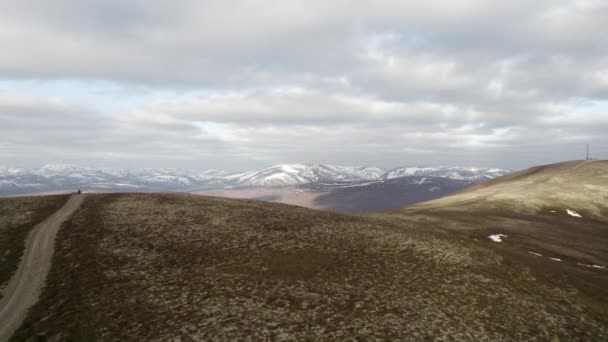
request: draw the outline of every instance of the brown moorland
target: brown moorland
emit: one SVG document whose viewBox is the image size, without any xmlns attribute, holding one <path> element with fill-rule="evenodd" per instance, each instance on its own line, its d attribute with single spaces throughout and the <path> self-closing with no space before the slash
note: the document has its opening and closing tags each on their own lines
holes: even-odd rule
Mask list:
<svg viewBox="0 0 608 342">
<path fill-rule="evenodd" d="M 111 194 L 89 195 L 80 209 L 58 234 L 54 264 L 41 298 L 14 339 L 49 338 L 64 340 L 332 340 L 357 339 L 502 341 L 541 340 L 608 340 L 608 287 L 606 223 L 608 183 L 608 163 L 597 161 L 554 165 L 508 177 L 452 196 L 383 215 L 351 216 L 258 201 L 171 194 Z M 487 238 L 501 233 L 502 243 Z"/>
</svg>

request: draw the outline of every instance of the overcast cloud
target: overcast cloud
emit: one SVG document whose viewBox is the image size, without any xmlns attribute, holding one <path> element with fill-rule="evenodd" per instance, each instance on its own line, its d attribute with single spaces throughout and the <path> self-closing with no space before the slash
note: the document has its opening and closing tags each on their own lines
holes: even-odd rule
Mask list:
<svg viewBox="0 0 608 342">
<path fill-rule="evenodd" d="M 0 164 L 28 167 L 57 162 L 110 167 L 178 167 L 246 170 L 284 162 L 326 163 L 394 167 L 404 165 L 461 165 L 494 166 L 516 169 L 542 163 L 582 158 L 588 142 L 597 157 L 608 157 L 608 2 L 599 0 L 555 1 L 383 1 L 202 1 L 8 1 L 0 0 Z"/>
</svg>

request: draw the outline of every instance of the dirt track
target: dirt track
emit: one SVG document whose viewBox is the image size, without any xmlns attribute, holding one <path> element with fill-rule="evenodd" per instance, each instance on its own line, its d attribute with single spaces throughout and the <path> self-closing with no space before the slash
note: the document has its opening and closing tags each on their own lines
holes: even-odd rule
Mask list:
<svg viewBox="0 0 608 342">
<path fill-rule="evenodd" d="M 34 228 L 26 242 L 26 248 L 18 269 L 7 285 L 3 290 L 4 297 L 0 300 L 0 341 L 6 341 L 20 325 L 25 317 L 29 308 L 36 303 L 51 265 L 51 261 L 54 251 L 55 237 L 62 223 L 76 211 L 84 199 L 85 195 L 73 195 L 63 207 L 51 216 Z"/>
</svg>

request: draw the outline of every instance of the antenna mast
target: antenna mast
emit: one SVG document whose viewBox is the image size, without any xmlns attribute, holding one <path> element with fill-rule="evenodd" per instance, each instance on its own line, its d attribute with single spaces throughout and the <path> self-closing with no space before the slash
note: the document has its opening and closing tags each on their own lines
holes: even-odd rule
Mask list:
<svg viewBox="0 0 608 342">
<path fill-rule="evenodd" d="M 586 147 L 586 160 L 590 160 L 589 151 L 589 144 L 587 144 Z"/>
</svg>

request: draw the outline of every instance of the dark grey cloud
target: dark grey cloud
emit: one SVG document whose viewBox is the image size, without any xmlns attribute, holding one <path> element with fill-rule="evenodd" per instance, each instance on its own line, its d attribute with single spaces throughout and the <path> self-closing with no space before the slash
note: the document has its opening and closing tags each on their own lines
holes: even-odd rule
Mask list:
<svg viewBox="0 0 608 342">
<path fill-rule="evenodd" d="M 550 1 L 426 1 L 422 3 L 383 0 L 369 1 L 278 1 L 274 2 L 230 1 L 49 1 L 0 1 L 0 80 L 9 84 L 8 91 L 0 92 L 0 163 L 101 160 L 110 164 L 134 164 L 244 169 L 284 161 L 390 165 L 405 164 L 481 164 L 515 168 L 548 161 L 579 157 L 580 146 L 590 141 L 601 155 L 608 158 L 608 112 L 608 44 L 603 43 L 608 33 L 608 3 L 594 0 Z M 43 94 L 35 88 L 10 91 L 10 82 L 37 80 L 47 85 L 70 80 L 82 88 L 77 92 L 64 87 L 52 94 Z M 106 99 L 97 96 L 88 104 L 78 98 L 84 92 L 99 93 L 98 82 L 112 83 L 119 89 Z"/>
</svg>

